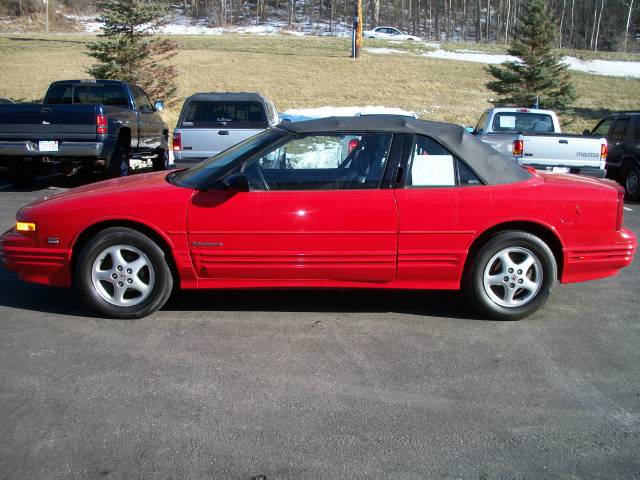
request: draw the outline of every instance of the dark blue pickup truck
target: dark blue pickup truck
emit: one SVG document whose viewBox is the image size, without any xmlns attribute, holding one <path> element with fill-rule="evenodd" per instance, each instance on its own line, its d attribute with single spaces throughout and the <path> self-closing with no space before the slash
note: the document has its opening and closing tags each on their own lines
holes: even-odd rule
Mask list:
<svg viewBox="0 0 640 480">
<path fill-rule="evenodd" d="M 101 171 L 113 177 L 128 174 L 131 159 L 150 160 L 155 171 L 167 168 L 169 160 L 168 128 L 158 113 L 163 107 L 161 100 L 152 104 L 145 92 L 139 87 L 125 82 L 106 80 L 69 80 L 53 82 L 50 86 L 42 104 L 14 104 L 0 105 L 0 163 L 6 167 L 9 179 L 14 186 L 24 187 L 31 184 L 36 174 L 56 170 L 68 175 L 80 170 Z"/>
</svg>

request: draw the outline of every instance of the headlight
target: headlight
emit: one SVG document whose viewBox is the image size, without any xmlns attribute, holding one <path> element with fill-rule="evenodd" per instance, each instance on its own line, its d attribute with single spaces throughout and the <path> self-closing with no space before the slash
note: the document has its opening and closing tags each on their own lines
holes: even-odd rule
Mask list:
<svg viewBox="0 0 640 480">
<path fill-rule="evenodd" d="M 18 221 L 16 224 L 16 230 L 22 232 L 35 232 L 36 230 L 36 224 L 32 222 L 26 222 Z"/>
</svg>

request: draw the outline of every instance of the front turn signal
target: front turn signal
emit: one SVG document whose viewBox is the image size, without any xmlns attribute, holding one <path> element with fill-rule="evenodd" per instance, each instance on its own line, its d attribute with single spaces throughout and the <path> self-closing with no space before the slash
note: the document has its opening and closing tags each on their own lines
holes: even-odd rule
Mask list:
<svg viewBox="0 0 640 480">
<path fill-rule="evenodd" d="M 16 230 L 22 232 L 35 232 L 36 230 L 36 224 L 32 222 L 22 222 L 18 221 L 16 224 Z"/>
</svg>

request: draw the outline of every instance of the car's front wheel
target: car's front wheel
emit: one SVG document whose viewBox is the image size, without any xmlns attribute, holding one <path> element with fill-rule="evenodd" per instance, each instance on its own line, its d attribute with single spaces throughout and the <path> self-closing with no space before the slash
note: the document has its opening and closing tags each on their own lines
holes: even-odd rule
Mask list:
<svg viewBox="0 0 640 480">
<path fill-rule="evenodd" d="M 166 260 L 164 251 L 154 242 L 143 234 L 133 229 L 121 227 L 114 227 L 103 230 L 90 239 L 81 251 L 77 262 L 74 281 L 78 290 L 90 306 L 102 315 L 113 318 L 128 319 L 141 318 L 154 312 L 163 306 L 170 296 L 173 286 L 173 277 Z"/>
<path fill-rule="evenodd" d="M 465 290 L 472 303 L 481 311 L 491 318 L 501 320 L 516 320 L 529 315 L 541 307 L 551 295 L 557 280 L 557 265 L 553 253 L 548 245 L 538 237 L 527 232 L 519 231 L 504 231 L 496 235 L 479 249 L 474 257 L 470 259 L 471 264 L 466 273 Z"/>
</svg>

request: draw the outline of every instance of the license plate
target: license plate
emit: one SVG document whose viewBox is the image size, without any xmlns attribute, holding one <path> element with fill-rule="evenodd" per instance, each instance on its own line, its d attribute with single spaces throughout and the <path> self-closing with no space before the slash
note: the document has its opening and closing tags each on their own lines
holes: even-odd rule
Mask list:
<svg viewBox="0 0 640 480">
<path fill-rule="evenodd" d="M 553 167 L 552 170 L 552 172 L 559 173 L 569 173 L 570 169 L 566 167 Z"/>
<path fill-rule="evenodd" d="M 57 141 L 39 141 L 39 151 L 44 152 L 56 152 L 59 150 L 58 143 Z"/>
</svg>

